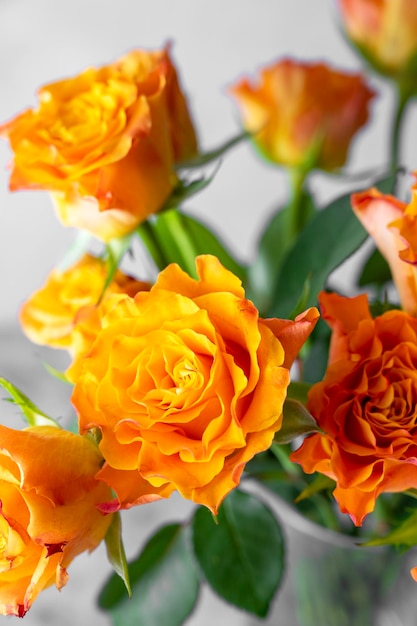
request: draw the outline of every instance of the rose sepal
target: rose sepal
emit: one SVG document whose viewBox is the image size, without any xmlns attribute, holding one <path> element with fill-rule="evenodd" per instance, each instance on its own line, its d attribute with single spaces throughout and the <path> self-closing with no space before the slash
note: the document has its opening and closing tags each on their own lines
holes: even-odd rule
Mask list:
<svg viewBox="0 0 417 626">
<path fill-rule="evenodd" d="M 131 597 L 132 593 L 128 567 L 121 531 L 121 520 L 120 513 L 116 512 L 113 516 L 113 518 L 105 536 L 105 542 L 108 560 L 111 565 L 118 576 L 120 577 L 124 584 L 129 597 Z"/>
<path fill-rule="evenodd" d="M 290 442 L 298 437 L 317 432 L 322 433 L 323 431 L 318 426 L 316 421 L 304 405 L 297 399 L 287 397 L 284 403 L 283 410 L 283 419 L 281 429 L 274 435 L 274 444 L 285 444 Z"/>
</svg>

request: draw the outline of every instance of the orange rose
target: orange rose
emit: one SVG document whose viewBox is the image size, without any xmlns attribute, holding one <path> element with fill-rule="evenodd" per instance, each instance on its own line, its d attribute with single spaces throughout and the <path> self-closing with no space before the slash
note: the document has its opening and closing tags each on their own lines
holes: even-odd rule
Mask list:
<svg viewBox="0 0 417 626">
<path fill-rule="evenodd" d="M 105 240 L 130 232 L 149 215 L 159 210 L 177 182 L 174 166 L 175 162 L 195 155 L 197 147 L 195 134 L 184 96 L 180 88 L 176 71 L 169 54 L 169 49 L 152 52 L 134 50 L 111 65 L 96 69 L 90 68 L 78 76 L 44 86 L 39 90 L 39 107 L 35 110 L 29 109 L 0 127 L 0 133 L 8 139 L 14 154 L 10 184 L 11 190 L 24 189 L 44 189 L 52 192 L 58 213 L 64 224 L 84 229 Z"/>
<path fill-rule="evenodd" d="M 401 305 L 404 310 L 413 315 L 417 315 L 417 194 L 417 190 L 413 190 L 412 199 L 409 205 L 396 199 L 392 196 L 382 194 L 375 188 L 370 190 L 352 195 L 352 206 L 356 215 L 375 242 L 381 253 L 388 262 L 399 296 Z"/>
<path fill-rule="evenodd" d="M 328 367 L 324 379 L 311 388 L 308 398 L 308 408 L 326 434 L 315 434 L 305 439 L 301 447 L 291 455 L 292 460 L 300 463 L 307 473 L 320 472 L 336 480 L 335 497 L 342 511 L 349 514 L 356 525 L 361 525 L 365 516 L 374 509 L 376 499 L 382 492 L 399 492 L 417 486 L 417 319 L 400 310 L 392 310 L 372 319 L 365 294 L 350 299 L 334 294 L 322 293 L 319 298 L 323 315 L 333 330 L 330 347 Z"/>
<path fill-rule="evenodd" d="M 0 491 L 1 495 L 0 518 L 0 614 L 22 616 L 26 613 L 41 590 L 55 583 L 58 589 L 62 588 L 68 580 L 67 567 L 75 556 L 86 550 L 92 551 L 103 539 L 111 522 L 111 515 L 105 517 L 96 509 L 99 503 L 109 498 L 110 490 L 104 483 L 96 480 L 94 476 L 100 467 L 102 459 L 96 446 L 87 438 L 53 427 L 32 427 L 22 431 L 16 431 L 0 425 Z"/>
<path fill-rule="evenodd" d="M 261 70 L 257 85 L 251 85 L 248 80 L 242 80 L 232 87 L 231 93 L 236 99 L 241 111 L 245 128 L 255 134 L 255 143 L 265 157 L 270 161 L 290 167 L 306 167 L 310 165 L 327 170 L 332 170 L 341 166 L 345 163 L 350 142 L 354 134 L 368 119 L 368 103 L 375 93 L 366 86 L 361 75 L 349 74 L 333 70 L 323 64 L 305 63 L 285 59 Z"/>
<path fill-rule="evenodd" d="M 387 75 L 394 76 L 403 72 L 408 64 L 412 62 L 417 50 L 417 0 L 338 0 L 339 5 L 347 35 L 363 53 L 366 58 L 380 71 Z"/>
<path fill-rule="evenodd" d="M 196 259 L 198 280 L 192 279 L 174 263 L 162 271 L 150 292 L 140 292 L 133 298 L 120 299 L 118 313 L 112 312 L 106 316 L 87 356 L 83 358 L 76 378 L 72 401 L 79 416 L 79 425 L 82 432 L 98 427 L 101 431 L 100 449 L 106 461 L 98 476 L 109 484 L 117 493 L 117 500 L 106 505 L 103 510 L 127 507 L 178 491 L 186 498 L 208 507 L 215 513 L 224 497 L 238 484 L 245 465 L 254 455 L 270 446 L 275 432 L 281 428 L 283 404 L 290 378 L 289 369 L 299 350 L 317 321 L 318 311 L 312 308 L 294 320 L 260 319 L 254 305 L 246 299 L 239 279 L 223 267 L 214 256 L 201 256 Z"/>
<path fill-rule="evenodd" d="M 55 269 L 50 273 L 44 286 L 33 294 L 22 306 L 20 312 L 20 322 L 25 333 L 35 343 L 56 348 L 66 348 L 72 351 L 74 326 L 77 317 L 83 309 L 93 307 L 97 304 L 102 292 L 107 274 L 107 264 L 101 259 L 86 254 L 70 268 L 63 271 Z M 133 296 L 141 289 L 149 289 L 149 285 L 125 275 L 121 272 L 117 271 L 113 281 L 106 290 L 103 299 L 105 300 L 113 293 L 127 293 Z"/>
</svg>

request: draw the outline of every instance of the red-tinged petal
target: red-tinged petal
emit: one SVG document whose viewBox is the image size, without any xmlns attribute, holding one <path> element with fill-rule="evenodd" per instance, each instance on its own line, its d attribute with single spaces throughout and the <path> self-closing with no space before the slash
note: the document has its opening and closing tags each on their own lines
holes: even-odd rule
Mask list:
<svg viewBox="0 0 417 626">
<path fill-rule="evenodd" d="M 285 356 L 283 364 L 285 368 L 290 368 L 297 356 L 301 348 L 313 330 L 320 316 L 319 312 L 315 307 L 311 307 L 296 317 L 294 321 L 272 318 L 261 320 L 261 324 L 267 325 L 282 344 L 284 350 Z"/>
<path fill-rule="evenodd" d="M 332 478 L 336 477 L 331 465 L 332 445 L 328 438 L 319 434 L 315 434 L 306 438 L 298 449 L 292 452 L 290 456 L 291 461 L 301 464 L 305 473 L 310 473 L 319 472 Z"/>
<path fill-rule="evenodd" d="M 337 294 L 331 293 L 321 292 L 318 297 L 322 316 L 329 325 L 333 332 L 329 349 L 328 361 L 330 365 L 335 359 L 340 360 L 343 353 L 348 351 L 347 340 L 347 335 L 357 330 L 360 323 L 364 320 L 371 319 L 366 295 L 361 295 L 348 299 Z"/>
<path fill-rule="evenodd" d="M 367 492 L 354 489 L 343 489 L 338 487 L 332 492 L 339 505 L 341 512 L 349 515 L 356 526 L 362 526 L 365 517 L 374 510 L 376 496 L 376 492 Z"/>
<path fill-rule="evenodd" d="M 105 463 L 97 476 L 101 480 L 108 484 L 116 493 L 116 498 L 99 504 L 97 508 L 104 513 L 114 512 L 118 510 L 135 506 L 149 503 L 170 497 L 174 489 L 173 485 L 165 484 L 160 487 L 155 487 L 142 477 L 137 469 L 133 470 L 118 470 Z"/>
<path fill-rule="evenodd" d="M 416 278 L 412 266 L 401 259 L 400 252 L 404 247 L 404 242 L 398 231 L 398 227 L 408 206 L 392 196 L 382 194 L 376 188 L 352 195 L 352 206 L 356 215 L 375 242 L 378 248 L 388 263 L 398 292 L 402 308 L 411 314 L 417 314 L 417 287 Z M 397 227 L 393 228 L 392 224 L 396 223 Z"/>
</svg>

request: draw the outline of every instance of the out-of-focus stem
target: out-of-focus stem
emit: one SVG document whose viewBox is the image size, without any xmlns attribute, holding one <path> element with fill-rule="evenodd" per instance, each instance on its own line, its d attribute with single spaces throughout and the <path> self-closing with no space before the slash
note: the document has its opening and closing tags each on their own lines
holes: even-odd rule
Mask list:
<svg viewBox="0 0 417 626">
<path fill-rule="evenodd" d="M 397 86 L 396 95 L 396 108 L 391 137 L 390 170 L 394 173 L 398 168 L 400 164 L 401 154 L 401 133 L 406 109 L 410 99 L 410 95 L 402 90 L 400 86 Z"/>
<path fill-rule="evenodd" d="M 165 258 L 163 251 L 160 246 L 158 240 L 153 231 L 152 226 L 148 221 L 144 221 L 137 227 L 137 231 L 144 244 L 158 269 L 158 270 L 162 270 L 166 267 L 168 263 Z"/>
</svg>

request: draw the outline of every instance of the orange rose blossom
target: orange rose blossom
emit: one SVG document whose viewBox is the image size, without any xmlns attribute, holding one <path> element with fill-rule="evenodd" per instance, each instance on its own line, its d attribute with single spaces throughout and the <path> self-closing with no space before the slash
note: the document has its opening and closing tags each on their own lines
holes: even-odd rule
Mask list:
<svg viewBox="0 0 417 626">
<path fill-rule="evenodd" d="M 185 99 L 180 87 L 175 67 L 167 49 L 151 52 L 139 50 L 132 51 L 112 64 L 98 69 L 91 68 L 76 77 L 49 84 L 39 89 L 39 108 L 27 110 L 0 127 L 0 134 L 9 140 L 13 153 L 10 189 L 43 189 L 51 192 L 60 219 L 66 225 L 85 229 L 105 241 L 130 232 L 147 217 L 161 208 L 177 182 L 174 163 L 195 155 L 197 147 L 195 133 Z"/>
<path fill-rule="evenodd" d="M 409 63 L 412 63 L 417 52 L 417 0 L 338 0 L 346 33 L 370 61 L 382 72 L 394 77 L 404 71 Z"/>
<path fill-rule="evenodd" d="M 41 590 L 55 583 L 59 590 L 68 580 L 67 567 L 76 555 L 87 550 L 91 551 L 101 542 L 112 520 L 112 516 L 101 514 L 96 506 L 110 497 L 110 490 L 105 484 L 94 477 L 103 461 L 95 444 L 89 439 L 52 426 L 39 426 L 17 431 L 0 425 L 0 491 L 1 495 L 0 514 L 0 614 L 23 617 Z"/>
<path fill-rule="evenodd" d="M 337 481 L 334 495 L 342 511 L 349 514 L 356 525 L 361 525 L 365 516 L 374 509 L 376 499 L 383 492 L 404 491 L 417 486 L 417 319 L 402 310 L 390 310 L 373 319 L 370 313 L 366 295 L 349 298 L 333 294 L 322 293 L 319 298 L 323 316 L 332 329 L 328 367 L 324 379 L 312 387 L 309 393 L 307 406 L 325 434 L 314 434 L 306 439 L 298 450 L 292 453 L 291 458 L 302 465 L 304 471 L 311 473 L 317 471 Z"/>
<path fill-rule="evenodd" d="M 223 499 L 239 482 L 244 466 L 255 454 L 268 448 L 281 425 L 283 404 L 290 379 L 289 368 L 318 318 L 317 309 L 309 309 L 294 320 L 261 319 L 255 306 L 245 298 L 240 281 L 213 256 L 197 256 L 198 280 L 193 279 L 173 263 L 163 270 L 149 292 L 139 292 L 134 298 L 117 296 L 117 307 L 109 307 L 90 349 L 77 366 L 72 400 L 79 416 L 79 426 L 81 433 L 97 427 L 101 432 L 100 449 L 106 461 L 98 476 L 112 487 L 118 497 L 101 509 L 107 511 L 165 497 L 177 489 L 183 497 L 208 507 L 215 513 Z"/>
<path fill-rule="evenodd" d="M 309 167 L 314 166 L 327 170 L 337 169 L 345 163 L 350 142 L 353 136 L 368 119 L 368 103 L 375 94 L 365 83 L 362 76 L 334 70 L 322 63 L 307 63 L 285 58 L 260 70 L 258 84 L 251 84 L 246 78 L 231 87 L 231 93 L 235 98 L 241 111 L 245 128 L 255 134 L 254 140 L 263 155 L 272 162 L 290 167 Z"/>
</svg>

